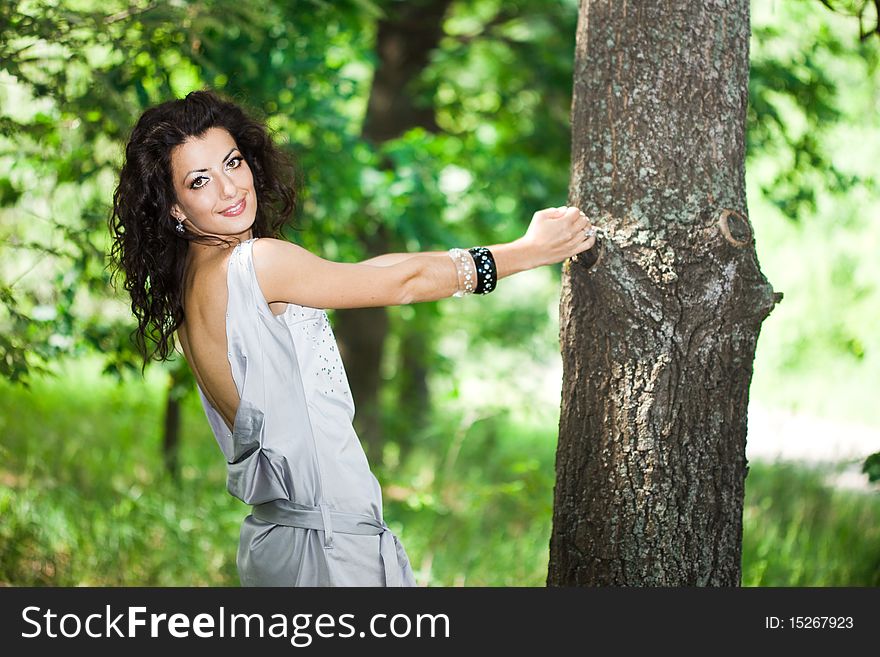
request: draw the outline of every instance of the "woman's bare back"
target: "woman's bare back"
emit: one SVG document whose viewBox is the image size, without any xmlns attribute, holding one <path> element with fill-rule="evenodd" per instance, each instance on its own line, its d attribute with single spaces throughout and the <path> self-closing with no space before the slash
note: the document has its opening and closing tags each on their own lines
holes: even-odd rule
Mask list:
<svg viewBox="0 0 880 657">
<path fill-rule="evenodd" d="M 220 250 L 197 263 L 189 261 L 184 278 L 182 299 L 186 319 L 176 331 L 186 359 L 200 387 L 212 405 L 220 413 L 231 432 L 240 400 L 227 357 L 226 312 L 228 300 L 227 280 L 229 260 L 232 248 Z M 284 302 L 273 302 L 268 305 L 275 315 L 283 313 L 288 305 Z"/>
</svg>

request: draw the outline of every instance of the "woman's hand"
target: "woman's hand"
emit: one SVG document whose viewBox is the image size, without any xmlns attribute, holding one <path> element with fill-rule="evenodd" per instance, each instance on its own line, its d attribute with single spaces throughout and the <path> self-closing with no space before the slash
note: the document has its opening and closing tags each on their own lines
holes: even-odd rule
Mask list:
<svg viewBox="0 0 880 657">
<path fill-rule="evenodd" d="M 559 208 L 549 208 L 535 212 L 526 233 L 520 240 L 527 245 L 538 266 L 559 263 L 566 259 L 591 248 L 596 242 L 596 230 L 584 213 L 575 207 L 563 207 Z"/>
</svg>

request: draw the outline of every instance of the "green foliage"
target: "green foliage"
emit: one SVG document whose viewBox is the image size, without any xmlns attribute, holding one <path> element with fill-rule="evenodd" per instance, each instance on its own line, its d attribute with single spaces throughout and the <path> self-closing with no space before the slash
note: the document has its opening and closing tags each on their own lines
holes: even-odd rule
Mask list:
<svg viewBox="0 0 880 657">
<path fill-rule="evenodd" d="M 132 326 L 124 299 L 111 290 L 104 266 L 108 240 L 104 223 L 122 142 L 135 116 L 148 105 L 208 84 L 225 92 L 262 114 L 299 161 L 307 181 L 297 229 L 288 236 L 327 258 L 351 261 L 371 256 L 363 238 L 381 234 L 394 250 L 435 250 L 457 244 L 495 242 L 519 236 L 536 208 L 558 203 L 567 195 L 572 61 L 577 6 L 572 2 L 453 3 L 440 45 L 410 91 L 419 103 L 433 105 L 442 132 L 435 135 L 417 127 L 377 148 L 360 137 L 371 77 L 376 18 L 385 8 L 368 2 L 248 3 L 215 0 L 190 6 L 161 2 L 147 10 L 83 3 L 31 7 L 19 2 L 6 3 L 0 46 L 8 88 L 3 106 L 0 159 L 11 166 L 0 184 L 0 198 L 7 204 L 2 279 L 14 282 L 4 287 L 0 321 L 7 336 L 0 343 L 0 374 L 24 383 L 30 368 L 41 368 L 60 354 L 97 349 L 106 356 L 108 373 L 128 372 L 136 361 L 128 335 Z M 870 124 L 870 81 L 878 59 L 874 42 L 860 43 L 816 2 L 754 7 L 749 123 L 749 170 L 761 172 L 749 185 L 788 217 L 804 223 L 819 210 L 820 199 L 874 188 L 872 168 L 843 165 L 832 147 L 835 127 L 842 122 Z M 839 252 L 834 262 L 834 290 L 853 290 L 864 305 L 874 300 L 875 285 L 858 281 L 861 259 Z M 872 345 L 841 319 L 820 338 L 859 358 L 870 353 Z M 499 338 L 524 339 L 531 326 L 540 331 L 543 313 L 514 313 L 522 330 L 494 332 Z M 859 228 L 854 213 L 838 214 L 837 221 Z"/>
<path fill-rule="evenodd" d="M 126 372 L 134 361 L 120 297 L 111 290 L 103 267 L 107 244 L 105 222 L 122 144 L 134 118 L 147 106 L 207 85 L 229 94 L 265 118 L 298 160 L 307 184 L 297 227 L 288 236 L 327 258 L 351 261 L 371 256 L 364 239 L 382 233 L 392 250 L 434 250 L 464 243 L 495 243 L 520 236 L 535 209 L 562 202 L 567 193 L 568 117 L 576 4 L 520 0 L 501 7 L 491 3 L 455 3 L 447 21 L 447 35 L 411 91 L 421 104 L 434 104 L 442 134 L 413 129 L 377 148 L 360 137 L 370 88 L 376 20 L 394 5 L 368 2 L 248 3 L 214 0 L 195 4 L 158 3 L 142 10 L 118 3 L 62 2 L 56 7 L 7 3 L 0 26 L 0 48 L 9 89 L 3 103 L 0 159 L 10 162 L 11 174 L 0 183 L 0 197 L 9 207 L 4 250 L 16 252 L 15 262 L 42 261 L 42 269 L 65 272 L 52 286 L 40 286 L 32 275 L 10 287 L 0 323 L 15 332 L 36 320 L 34 308 L 54 304 L 54 297 L 71 297 L 71 314 L 44 321 L 41 332 L 0 343 L 7 378 L 20 381 L 58 355 L 98 347 L 108 357 L 107 372 Z"/>
<path fill-rule="evenodd" d="M 863 41 L 870 39 L 875 36 L 880 37 L 880 4 L 875 0 L 817 0 L 831 11 L 857 20 L 858 38 Z"/>
<path fill-rule="evenodd" d="M 880 228 L 872 219 L 880 208 L 877 184 L 880 171 L 875 154 L 880 144 L 880 125 L 876 109 L 880 39 L 859 40 L 857 22 L 843 14 L 830 12 L 816 2 L 753 3 L 747 182 L 749 214 L 753 224 L 762 271 L 785 298 L 762 325 L 750 395 L 767 405 L 877 425 L 875 392 L 880 384 L 880 340 L 875 329 L 880 317 L 880 261 L 876 257 Z"/>
<path fill-rule="evenodd" d="M 870 171 L 857 172 L 847 171 L 837 166 L 830 152 L 827 135 L 836 124 L 847 119 L 848 106 L 854 95 L 836 74 L 837 67 L 844 61 L 861 69 L 859 75 L 869 79 L 876 69 L 878 49 L 874 43 L 860 44 L 842 29 L 840 19 L 834 25 L 815 3 L 787 3 L 772 7 L 758 3 L 754 6 L 750 68 L 747 144 L 749 158 L 773 158 L 774 171 L 764 174 L 760 187 L 761 193 L 789 219 L 798 220 L 817 210 L 818 195 L 847 192 L 856 185 L 874 184 Z"/>
</svg>

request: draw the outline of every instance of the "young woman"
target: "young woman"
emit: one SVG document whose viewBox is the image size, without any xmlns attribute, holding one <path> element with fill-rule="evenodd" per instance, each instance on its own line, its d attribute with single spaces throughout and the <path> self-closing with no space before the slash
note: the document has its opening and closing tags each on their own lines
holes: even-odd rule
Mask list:
<svg viewBox="0 0 880 657">
<path fill-rule="evenodd" d="M 535 213 L 525 235 L 511 243 L 435 252 L 385 254 L 360 263 L 331 262 L 279 237 L 297 202 L 291 164 L 273 143 L 266 127 L 232 102 L 212 91 L 197 91 L 146 110 L 130 133 L 109 225 L 114 238 L 111 259 L 124 276 L 138 325 L 135 335 L 145 361 L 168 358 L 174 350 L 174 331 L 195 377 L 205 413 L 228 466 L 227 491 L 254 508 L 242 523 L 236 566 L 243 586 L 415 586 L 412 569 L 404 548 L 383 521 L 381 488 L 371 472 L 353 424 L 354 402 L 325 309 L 401 305 L 492 291 L 499 279 L 530 268 L 556 263 L 594 246 L 595 232 L 586 216 L 576 208 L 551 208 Z"/>
</svg>

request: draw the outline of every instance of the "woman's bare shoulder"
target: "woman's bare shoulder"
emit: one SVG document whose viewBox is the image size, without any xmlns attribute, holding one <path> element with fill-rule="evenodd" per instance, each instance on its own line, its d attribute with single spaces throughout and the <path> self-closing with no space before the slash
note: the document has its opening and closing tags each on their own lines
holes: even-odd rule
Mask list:
<svg viewBox="0 0 880 657">
<path fill-rule="evenodd" d="M 254 240 L 252 246 L 254 258 L 270 258 L 295 256 L 299 254 L 309 254 L 310 252 L 304 248 L 292 242 L 282 239 L 270 237 L 261 237 Z"/>
<path fill-rule="evenodd" d="M 202 315 L 210 308 L 225 300 L 227 295 L 227 287 L 228 269 L 231 251 L 222 252 L 209 258 L 204 258 L 188 267 L 184 279 L 183 294 L 184 310 L 191 309 Z"/>
</svg>

